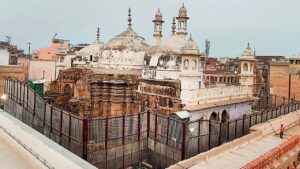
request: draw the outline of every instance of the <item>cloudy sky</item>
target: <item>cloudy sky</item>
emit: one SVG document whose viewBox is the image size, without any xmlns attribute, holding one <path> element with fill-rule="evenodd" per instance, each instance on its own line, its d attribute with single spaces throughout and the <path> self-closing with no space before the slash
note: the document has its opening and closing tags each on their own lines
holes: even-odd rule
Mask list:
<svg viewBox="0 0 300 169">
<path fill-rule="evenodd" d="M 171 32 L 171 27 L 172 17 L 178 15 L 178 10 L 184 1 L 190 19 L 188 22 L 188 30 L 203 51 L 205 38 L 211 40 L 211 56 L 238 56 L 246 46 L 248 40 L 258 55 L 279 55 L 292 56 L 300 53 L 300 0 L 184 0 L 93 0 L 0 0 L 0 40 L 5 40 L 5 35 L 10 35 L 13 43 L 27 49 L 26 43 L 31 41 L 33 49 L 48 46 L 51 38 L 57 32 L 59 38 L 70 40 L 72 44 L 81 43 L 92 43 L 95 39 L 97 26 L 101 28 L 101 39 L 104 43 L 127 28 L 127 13 L 129 5 L 132 10 L 132 22 L 134 30 L 140 35 L 146 39 L 147 43 L 152 44 L 153 25 L 152 20 L 157 9 L 160 8 L 165 22 L 163 25 L 163 33 L 164 37 L 168 37 Z"/>
</svg>

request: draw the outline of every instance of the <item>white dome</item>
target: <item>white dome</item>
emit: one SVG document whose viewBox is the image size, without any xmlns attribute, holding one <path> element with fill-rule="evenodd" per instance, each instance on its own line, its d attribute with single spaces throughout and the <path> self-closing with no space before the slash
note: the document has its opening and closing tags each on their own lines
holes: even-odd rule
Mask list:
<svg viewBox="0 0 300 169">
<path fill-rule="evenodd" d="M 184 3 L 181 8 L 180 7 L 178 17 L 187 17 L 187 10 L 184 5 Z"/>
<path fill-rule="evenodd" d="M 245 60 L 255 60 L 255 56 L 254 52 L 251 48 L 248 42 L 248 45 L 246 49 L 245 49 L 241 55 L 240 59 Z"/>
<path fill-rule="evenodd" d="M 138 51 L 145 51 L 148 47 L 148 46 L 145 42 L 144 38 L 140 37 L 131 27 L 128 27 L 126 30 L 119 35 L 116 36 L 105 44 L 104 43 L 103 50 L 121 50 Z"/>
<path fill-rule="evenodd" d="M 103 42 L 101 42 L 98 38 L 94 43 L 87 46 L 83 48 L 77 52 L 77 55 L 85 57 L 92 55 L 93 56 L 98 56 L 100 52 L 101 47 L 103 46 Z"/>
</svg>

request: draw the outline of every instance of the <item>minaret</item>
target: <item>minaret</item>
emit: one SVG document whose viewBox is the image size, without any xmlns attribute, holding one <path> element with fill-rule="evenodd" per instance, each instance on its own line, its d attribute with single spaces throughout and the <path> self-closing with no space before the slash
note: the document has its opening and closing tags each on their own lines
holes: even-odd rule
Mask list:
<svg viewBox="0 0 300 169">
<path fill-rule="evenodd" d="M 176 24 L 175 17 L 173 17 L 172 28 L 172 35 L 175 35 L 176 31 Z"/>
<path fill-rule="evenodd" d="M 131 8 L 129 6 L 128 15 L 128 27 L 131 27 L 132 26 L 131 21 L 132 21 L 131 16 Z"/>
<path fill-rule="evenodd" d="M 255 53 L 254 52 L 251 48 L 249 43 L 248 43 L 246 48 L 243 52 L 239 58 L 240 70 L 240 75 L 239 73 L 240 79 L 240 84 L 242 85 L 253 86 L 254 82 L 254 66 L 256 61 L 255 57 Z"/>
<path fill-rule="evenodd" d="M 187 34 L 187 19 L 188 21 L 189 17 L 187 17 L 187 10 L 184 5 L 184 3 L 181 8 L 180 7 L 178 17 L 175 18 L 178 20 L 178 28 L 177 35 L 182 36 L 180 37 L 185 38 Z"/>
<path fill-rule="evenodd" d="M 164 22 L 162 19 L 162 12 L 161 14 L 159 7 L 158 10 L 155 14 L 155 17 L 153 21 L 152 21 L 154 24 L 154 32 L 153 36 L 154 38 L 155 44 L 159 44 L 161 42 L 162 34 L 162 25 Z"/>
</svg>

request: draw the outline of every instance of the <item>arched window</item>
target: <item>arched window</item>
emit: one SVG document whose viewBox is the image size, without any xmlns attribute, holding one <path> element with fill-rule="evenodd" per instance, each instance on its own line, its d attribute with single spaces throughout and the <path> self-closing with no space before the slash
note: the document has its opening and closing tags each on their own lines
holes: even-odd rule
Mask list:
<svg viewBox="0 0 300 169">
<path fill-rule="evenodd" d="M 90 55 L 90 61 L 93 61 L 93 57 L 94 56 Z"/>
<path fill-rule="evenodd" d="M 221 115 L 221 122 L 223 123 L 228 121 L 229 120 L 229 116 L 226 110 L 223 110 L 222 114 Z"/>
<path fill-rule="evenodd" d="M 213 112 L 210 116 L 209 120 L 216 121 L 220 120 L 219 119 L 218 116 L 216 112 Z"/>
<path fill-rule="evenodd" d="M 64 87 L 64 93 L 71 95 L 72 94 L 72 90 L 70 85 L 68 84 L 67 83 Z"/>
<path fill-rule="evenodd" d="M 245 63 L 243 65 L 243 71 L 248 71 L 248 65 L 249 64 Z"/>
<path fill-rule="evenodd" d="M 189 61 L 190 60 L 186 59 L 184 61 L 184 69 L 187 70 L 188 70 L 189 65 Z"/>
</svg>

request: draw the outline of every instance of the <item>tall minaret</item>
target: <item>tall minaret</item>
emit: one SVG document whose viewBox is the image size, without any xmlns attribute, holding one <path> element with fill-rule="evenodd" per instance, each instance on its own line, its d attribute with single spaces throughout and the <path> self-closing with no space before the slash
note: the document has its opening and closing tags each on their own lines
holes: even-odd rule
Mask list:
<svg viewBox="0 0 300 169">
<path fill-rule="evenodd" d="M 175 18 L 178 20 L 178 28 L 177 35 L 182 36 L 180 37 L 185 38 L 187 34 L 187 21 L 189 18 L 187 15 L 187 10 L 184 5 L 184 3 L 181 8 L 180 7 L 178 17 Z"/>
<path fill-rule="evenodd" d="M 155 17 L 153 21 L 152 21 L 154 24 L 154 32 L 153 36 L 154 38 L 155 44 L 159 44 L 161 42 L 162 34 L 162 25 L 164 22 L 162 19 L 162 12 L 161 14 L 159 7 L 158 10 L 155 14 Z"/>
<path fill-rule="evenodd" d="M 242 85 L 253 86 L 254 82 L 254 66 L 256 62 L 255 55 L 254 51 L 251 48 L 249 43 L 248 43 L 246 48 L 243 52 L 239 58 L 240 70 L 241 70 L 239 75 L 240 77 L 240 84 Z"/>
</svg>

